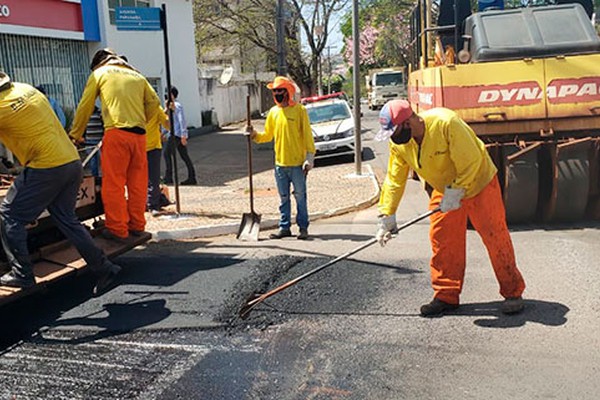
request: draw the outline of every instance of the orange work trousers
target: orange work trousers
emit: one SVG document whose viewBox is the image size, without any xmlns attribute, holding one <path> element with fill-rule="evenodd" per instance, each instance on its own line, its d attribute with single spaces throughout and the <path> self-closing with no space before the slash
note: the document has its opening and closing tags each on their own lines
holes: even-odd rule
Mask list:
<svg viewBox="0 0 600 400">
<path fill-rule="evenodd" d="M 525 288 L 525 282 L 516 265 L 514 250 L 506 222 L 505 210 L 497 177 L 496 175 L 489 184 L 477 195 L 471 198 L 463 199 L 461 208 L 444 213 L 440 212 L 433 214 L 430 218 L 430 238 L 433 254 L 430 264 L 431 279 L 435 298 L 451 304 L 459 304 L 459 296 L 463 286 L 466 261 L 466 243 L 467 217 L 478 233 L 487 249 L 490 260 L 500 287 L 500 293 L 504 298 L 521 296 Z M 434 189 L 428 208 L 433 209 L 439 205 L 444 195 Z"/>
<path fill-rule="evenodd" d="M 102 176 L 102 198 L 106 220 L 106 228 L 116 235 L 123 238 L 128 236 L 130 230 L 143 231 L 146 223 L 145 214 L 148 179 L 146 148 L 146 136 L 114 128 L 105 131 L 101 154 Z"/>
</svg>

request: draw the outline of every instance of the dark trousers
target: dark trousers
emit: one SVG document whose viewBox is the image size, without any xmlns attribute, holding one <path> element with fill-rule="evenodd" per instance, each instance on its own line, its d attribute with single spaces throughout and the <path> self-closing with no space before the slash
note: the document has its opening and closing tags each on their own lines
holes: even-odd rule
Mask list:
<svg viewBox="0 0 600 400">
<path fill-rule="evenodd" d="M 100 248 L 95 245 L 89 232 L 81 223 L 75 213 L 75 206 L 83 175 L 81 160 L 77 160 L 55 168 L 41 169 L 25 168 L 12 184 L 0 206 L 0 226 L 1 242 L 9 263 L 16 276 L 27 279 L 33 276 L 33 264 L 30 257 L 27 245 L 27 234 L 26 225 L 35 221 L 46 208 L 51 217 L 58 228 L 76 248 L 92 270 L 97 274 L 101 271 L 102 265 L 106 260 L 106 256 Z"/>
<path fill-rule="evenodd" d="M 160 210 L 160 181 L 161 149 L 155 149 L 147 151 L 148 169 L 148 185 L 147 206 L 148 210 Z"/>
<path fill-rule="evenodd" d="M 181 142 L 181 138 L 177 137 L 172 137 L 170 136 L 168 140 L 164 149 L 164 156 L 166 165 L 166 169 L 164 177 L 164 181 L 168 183 L 173 182 L 173 161 L 172 157 L 175 156 L 173 149 L 175 145 L 179 154 L 186 165 L 187 169 L 187 179 L 194 181 L 196 180 L 195 170 L 192 162 L 188 154 L 187 146 L 184 146 Z"/>
</svg>

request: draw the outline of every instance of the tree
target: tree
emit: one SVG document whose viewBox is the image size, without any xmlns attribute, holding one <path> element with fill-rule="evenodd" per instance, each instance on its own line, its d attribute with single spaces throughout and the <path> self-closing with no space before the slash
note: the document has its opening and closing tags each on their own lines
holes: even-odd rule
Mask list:
<svg viewBox="0 0 600 400">
<path fill-rule="evenodd" d="M 225 44 L 241 50 L 237 53 L 249 53 L 248 47 L 255 47 L 267 54 L 267 64 L 272 70 L 276 70 L 277 51 L 276 24 L 276 0 L 194 0 L 196 31 L 196 41 L 199 55 L 215 49 L 222 49 Z M 285 30 L 286 59 L 289 74 L 301 88 L 303 95 L 314 94 L 317 87 L 319 61 L 327 43 L 330 19 L 333 14 L 340 11 L 350 0 L 285 0 L 286 7 L 284 13 L 286 19 Z M 302 45 L 302 33 L 306 42 L 307 54 Z"/>
<path fill-rule="evenodd" d="M 413 6 L 413 2 L 390 0 L 363 0 L 359 7 L 359 29 L 360 41 L 359 48 L 361 64 L 359 68 L 363 71 L 372 68 L 389 67 L 407 64 L 407 48 L 409 44 L 409 33 L 408 14 Z M 345 38 L 344 57 L 347 63 L 352 65 L 353 56 L 352 25 L 352 14 L 348 13 L 345 17 L 341 30 Z"/>
</svg>

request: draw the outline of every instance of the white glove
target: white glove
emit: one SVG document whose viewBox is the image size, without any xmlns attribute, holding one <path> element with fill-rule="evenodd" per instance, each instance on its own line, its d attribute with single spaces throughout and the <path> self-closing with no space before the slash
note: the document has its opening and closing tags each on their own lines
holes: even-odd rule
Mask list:
<svg viewBox="0 0 600 400">
<path fill-rule="evenodd" d="M 306 158 L 303 164 L 302 168 L 305 173 L 306 173 L 311 170 L 314 166 L 314 162 L 315 154 L 313 153 L 307 153 L 306 156 Z"/>
<path fill-rule="evenodd" d="M 464 189 L 460 188 L 456 188 L 446 187 L 440 206 L 441 212 L 446 212 L 458 209 L 461 207 L 461 201 L 464 195 Z"/>
<path fill-rule="evenodd" d="M 378 229 L 375 237 L 378 243 L 383 247 L 391 238 L 392 232 L 395 232 L 397 229 L 396 217 L 394 213 L 393 215 L 386 216 L 382 214 L 379 218 Z"/>
</svg>

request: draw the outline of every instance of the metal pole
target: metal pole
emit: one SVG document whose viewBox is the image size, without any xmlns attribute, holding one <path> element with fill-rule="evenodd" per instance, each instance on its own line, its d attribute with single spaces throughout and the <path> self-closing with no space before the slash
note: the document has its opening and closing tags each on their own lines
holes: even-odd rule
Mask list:
<svg viewBox="0 0 600 400">
<path fill-rule="evenodd" d="M 362 175 L 362 156 L 361 131 L 360 106 L 360 70 L 359 47 L 359 19 L 358 0 L 353 0 L 352 15 L 353 41 L 353 101 L 354 121 L 355 129 L 354 133 L 355 141 L 355 159 L 356 175 Z"/>
<path fill-rule="evenodd" d="M 331 94 L 331 61 L 330 50 L 330 46 L 327 46 L 328 56 L 328 94 Z"/>
<path fill-rule="evenodd" d="M 278 62 L 277 73 L 278 75 L 283 76 L 287 75 L 287 70 L 285 50 L 285 35 L 284 12 L 283 8 L 284 6 L 284 0 L 277 0 L 276 18 L 277 18 L 276 28 L 277 42 L 277 58 Z"/>
<path fill-rule="evenodd" d="M 454 0 L 454 23 L 455 27 L 454 34 L 454 55 L 458 54 L 459 44 L 459 33 L 460 27 L 459 22 L 460 24 L 459 17 L 459 0 Z"/>
<path fill-rule="evenodd" d="M 174 118 L 173 111 L 169 106 L 168 108 L 170 128 L 169 143 L 170 155 L 168 152 L 167 156 L 172 158 L 173 166 L 175 191 L 176 209 L 176 213 L 180 214 L 180 205 L 179 186 L 177 170 L 177 163 L 175 149 L 176 145 L 175 141 L 174 126 Z M 168 35 L 166 11 L 166 5 L 162 3 L 161 10 L 161 26 L 163 33 L 166 70 L 167 88 L 167 104 L 169 104 L 171 97 L 171 78 Z"/>
</svg>

